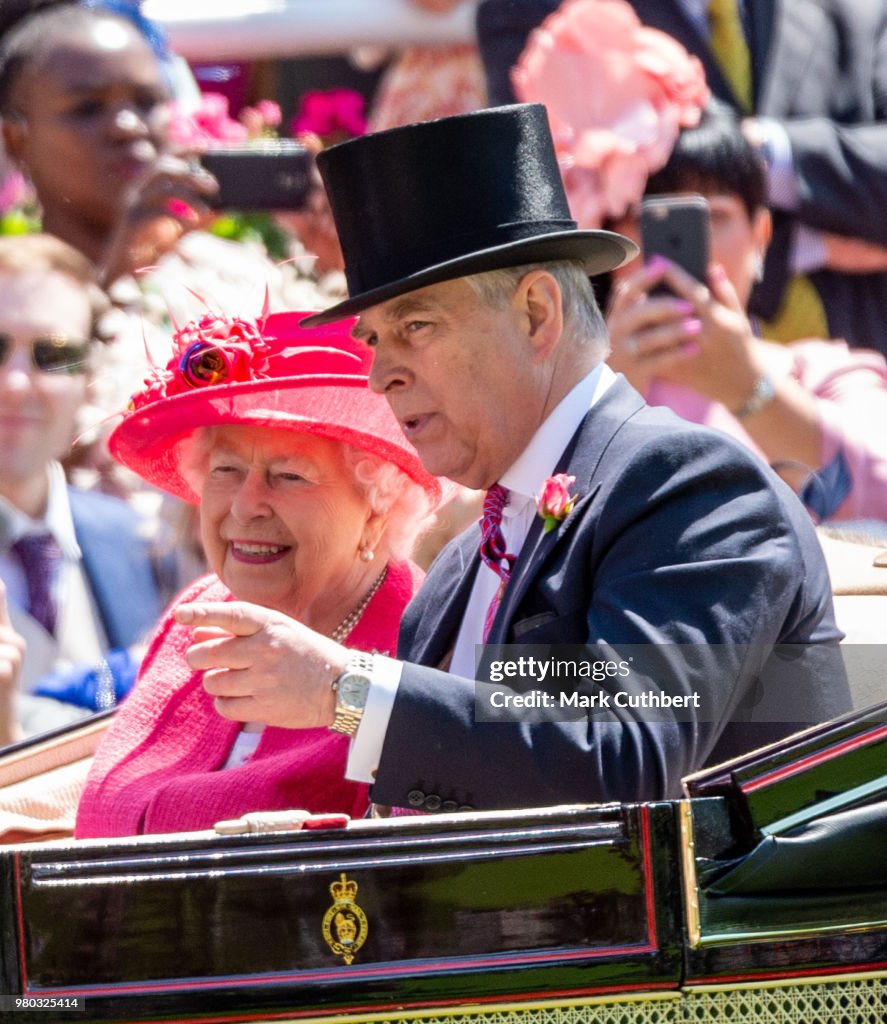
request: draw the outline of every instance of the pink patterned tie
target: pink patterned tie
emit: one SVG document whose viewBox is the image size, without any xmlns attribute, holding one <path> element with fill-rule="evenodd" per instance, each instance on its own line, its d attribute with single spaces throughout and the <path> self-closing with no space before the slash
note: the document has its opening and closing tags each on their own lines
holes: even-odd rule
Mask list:
<svg viewBox="0 0 887 1024">
<path fill-rule="evenodd" d="M 482 538 L 480 552 L 483 562 L 493 570 L 500 577 L 500 584 L 485 615 L 483 634 L 483 641 L 486 642 L 503 594 L 504 589 L 508 582 L 516 557 L 507 552 L 505 540 L 501 528 L 503 509 L 508 504 L 509 490 L 499 484 L 495 484 L 488 491 L 485 497 L 481 522 Z"/>
</svg>

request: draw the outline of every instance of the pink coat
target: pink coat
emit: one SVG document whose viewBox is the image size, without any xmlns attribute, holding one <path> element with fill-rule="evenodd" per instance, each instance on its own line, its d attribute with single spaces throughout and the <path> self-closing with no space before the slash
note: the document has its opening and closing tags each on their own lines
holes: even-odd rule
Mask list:
<svg viewBox="0 0 887 1024">
<path fill-rule="evenodd" d="M 192 671 L 184 660 L 192 629 L 175 624 L 171 608 L 157 629 L 144 660 L 136 686 L 121 707 L 95 755 L 78 810 L 75 832 L 76 837 L 103 837 L 208 829 L 220 820 L 236 818 L 247 812 L 298 808 L 316 812 L 342 812 L 361 818 L 369 807 L 368 786 L 343 778 L 350 739 L 323 728 L 296 730 L 266 727 L 252 756 L 244 764 L 222 770 L 241 725 L 219 717 L 201 684 L 201 673 Z M 392 563 L 385 581 L 346 640 L 349 647 L 393 655 L 402 612 L 421 581 L 421 571 L 409 563 Z M 232 594 L 216 576 L 207 576 L 189 587 L 175 603 L 232 600 Z"/>
</svg>

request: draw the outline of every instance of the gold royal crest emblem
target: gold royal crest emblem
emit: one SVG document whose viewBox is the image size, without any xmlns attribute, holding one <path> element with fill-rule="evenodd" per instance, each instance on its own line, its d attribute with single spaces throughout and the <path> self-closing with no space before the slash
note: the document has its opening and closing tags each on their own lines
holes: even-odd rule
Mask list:
<svg viewBox="0 0 887 1024">
<path fill-rule="evenodd" d="M 323 916 L 322 929 L 324 939 L 334 954 L 342 957 L 346 965 L 350 965 L 356 954 L 365 942 L 368 932 L 368 924 L 365 914 L 355 901 L 358 888 L 357 882 L 348 879 L 343 871 L 339 880 L 332 882 L 329 888 L 334 901 Z"/>
</svg>

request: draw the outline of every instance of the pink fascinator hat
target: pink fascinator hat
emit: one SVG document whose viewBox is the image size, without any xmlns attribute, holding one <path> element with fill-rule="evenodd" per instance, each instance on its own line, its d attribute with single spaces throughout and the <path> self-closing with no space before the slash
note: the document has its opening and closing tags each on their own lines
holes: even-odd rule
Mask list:
<svg viewBox="0 0 887 1024">
<path fill-rule="evenodd" d="M 567 0 L 530 35 L 525 49 L 511 73 L 516 94 L 523 101 L 545 104 L 571 212 L 582 229 L 598 228 L 609 219 L 619 218 L 642 196 L 648 177 L 666 164 L 680 129 L 695 126 L 710 95 L 701 62 L 666 33 L 644 26 L 626 0 Z"/>
<path fill-rule="evenodd" d="M 200 500 L 181 473 L 183 446 L 199 427 L 239 424 L 267 427 L 344 442 L 395 464 L 425 490 L 434 506 L 441 502 L 441 481 L 427 473 L 382 395 L 373 392 L 367 387 L 372 351 L 349 335 L 354 319 L 311 329 L 298 326 L 310 312 L 273 313 L 255 321 L 207 314 L 176 331 L 173 355 L 164 369 L 155 369 L 131 399 L 127 411 L 108 439 L 111 455 L 152 485 L 196 505 Z"/>
</svg>

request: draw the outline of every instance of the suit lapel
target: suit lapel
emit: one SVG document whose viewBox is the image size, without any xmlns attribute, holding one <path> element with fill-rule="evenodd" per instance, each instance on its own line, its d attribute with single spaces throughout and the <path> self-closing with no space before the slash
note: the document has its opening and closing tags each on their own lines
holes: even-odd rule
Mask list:
<svg viewBox="0 0 887 1024">
<path fill-rule="evenodd" d="M 576 478 L 569 492 L 577 496 L 577 501 L 569 515 L 550 532 L 544 533 L 542 517 L 535 517 L 514 569 L 489 636 L 490 643 L 505 643 L 511 622 L 525 593 L 551 554 L 584 516 L 593 502 L 600 483 L 595 479 L 601 459 L 615 434 L 628 419 L 644 407 L 643 398 L 620 375 L 584 418 L 558 463 L 554 473 L 565 473 Z"/>
<path fill-rule="evenodd" d="M 760 111 L 769 87 L 770 75 L 774 63 L 771 58 L 771 52 L 776 42 L 775 27 L 779 22 L 782 0 L 747 0 L 748 8 L 747 21 L 754 87 L 755 105 L 755 113 Z"/>
<path fill-rule="evenodd" d="M 692 54 L 696 55 L 703 65 L 707 82 L 715 94 L 735 106 L 731 88 L 709 48 L 707 35 L 700 32 L 696 24 L 686 16 L 677 0 L 631 0 L 631 4 L 641 21 L 647 26 L 664 32 L 676 40 Z"/>
<path fill-rule="evenodd" d="M 76 537 L 81 550 L 82 563 L 111 648 L 126 647 L 139 640 L 146 631 L 153 627 L 161 611 L 158 594 L 146 542 L 137 535 L 135 527 L 117 515 L 113 524 L 108 521 L 108 506 L 96 501 L 94 495 L 69 487 L 68 493 Z"/>
<path fill-rule="evenodd" d="M 790 3 L 780 0 L 770 3 L 757 0 L 752 7 L 753 56 L 755 79 L 758 83 L 756 112 L 762 115 L 784 116 L 786 110 L 800 91 L 818 40 L 823 37 L 823 28 L 826 16 L 818 4 L 808 3 L 803 0 L 794 0 Z"/>
</svg>

